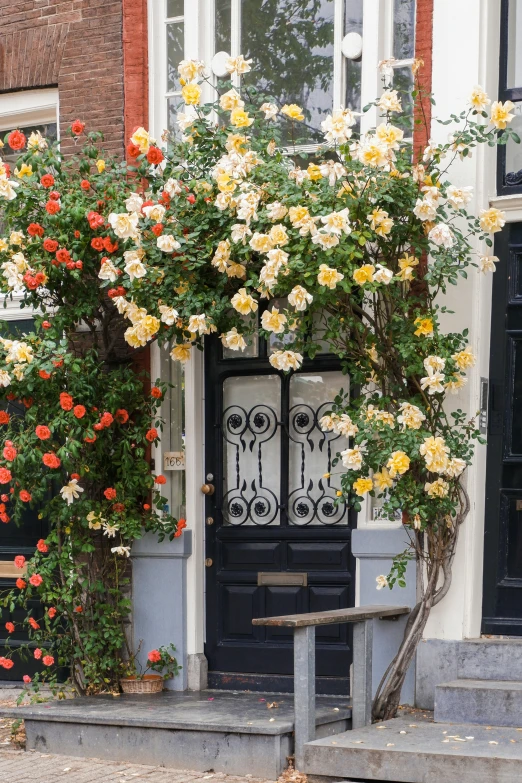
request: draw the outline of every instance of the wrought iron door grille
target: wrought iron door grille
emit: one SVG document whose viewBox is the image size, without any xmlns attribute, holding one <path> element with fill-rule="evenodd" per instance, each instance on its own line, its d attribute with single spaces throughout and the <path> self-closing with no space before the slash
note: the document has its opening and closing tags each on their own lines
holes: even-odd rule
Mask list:
<svg viewBox="0 0 522 783">
<path fill-rule="evenodd" d="M 266 526 L 276 524 L 300 526 L 348 524 L 348 509 L 346 503 L 338 498 L 330 477 L 333 459 L 341 447 L 342 435 L 323 432 L 319 423 L 321 417 L 332 408 L 333 401 L 321 402 L 315 407 L 311 404 L 300 402 L 291 406 L 290 379 L 282 377 L 279 381 L 283 387 L 280 399 L 280 411 L 264 403 L 256 403 L 250 410 L 239 404 L 229 405 L 223 412 L 221 427 L 224 465 L 229 467 L 225 471 L 223 500 L 220 508 L 225 524 L 235 526 L 247 525 Z M 303 380 L 320 379 L 321 373 L 311 374 L 301 373 Z M 276 459 L 274 445 L 278 447 L 279 469 L 273 464 Z M 299 374 L 294 374 L 291 379 L 300 379 Z"/>
</svg>

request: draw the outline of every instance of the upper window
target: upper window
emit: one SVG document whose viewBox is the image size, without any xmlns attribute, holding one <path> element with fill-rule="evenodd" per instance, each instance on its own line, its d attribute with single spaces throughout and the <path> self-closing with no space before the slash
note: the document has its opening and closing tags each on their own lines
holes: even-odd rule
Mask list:
<svg viewBox="0 0 522 783">
<path fill-rule="evenodd" d="M 522 0 L 502 0 L 501 13 L 500 79 L 499 88 L 499 101 L 511 100 L 515 103 L 514 118 L 511 126 L 516 133 L 522 136 Z M 510 139 L 506 145 L 498 147 L 498 164 L 497 181 L 499 194 L 522 193 L 522 145 L 517 144 Z"/>
<path fill-rule="evenodd" d="M 409 92 L 412 85 L 411 67 L 415 48 L 415 0 L 387 0 L 383 3 L 363 0 L 202 0 L 197 5 L 186 0 L 151 0 L 149 29 L 151 58 L 150 79 L 151 130 L 158 139 L 165 128 L 176 132 L 176 115 L 182 99 L 177 67 L 182 59 L 197 58 L 209 65 L 216 53 L 225 52 L 232 57 L 241 54 L 252 61 L 252 70 L 241 78 L 243 88 L 256 87 L 280 105 L 296 103 L 304 109 L 305 121 L 299 124 L 300 140 L 312 150 L 323 138 L 321 123 L 334 108 L 348 107 L 357 112 L 377 98 L 382 87 L 377 67 L 379 61 L 392 58 L 393 89 Z M 411 128 L 412 111 L 407 99 L 402 95 L 404 113 L 401 121 Z M 376 118 L 371 111 L 360 123 L 363 130 L 373 125 Z M 290 143 L 291 125 L 281 116 L 281 129 Z M 210 98 L 210 89 L 205 89 L 204 94 Z"/>
<path fill-rule="evenodd" d="M 256 88 L 281 105 L 296 103 L 304 109 L 305 121 L 299 128 L 302 141 L 312 143 L 322 141 L 321 123 L 333 107 L 346 106 L 360 111 L 361 77 L 361 53 L 355 48 L 350 58 L 344 58 L 341 52 L 343 39 L 349 33 L 361 37 L 363 24 L 363 0 L 265 0 L 215 0 L 215 29 L 214 52 L 226 52 L 234 56 L 241 53 L 248 59 L 252 59 L 252 71 L 243 77 L 243 86 Z M 291 124 L 281 117 L 283 135 L 288 137 Z"/>
<path fill-rule="evenodd" d="M 166 21 L 165 26 L 166 48 L 166 71 L 167 77 L 166 94 L 168 110 L 168 129 L 172 131 L 176 129 L 175 121 L 181 93 L 181 85 L 179 80 L 178 65 L 184 58 L 184 36 L 185 32 L 184 13 L 184 0 L 166 0 Z"/>
<path fill-rule="evenodd" d="M 56 140 L 58 135 L 58 91 L 54 89 L 44 89 L 40 90 L 32 90 L 15 93 L 7 93 L 0 95 L 0 138 L 13 129 L 22 130 L 26 135 L 38 130 L 50 141 Z M 13 153 L 8 147 L 4 147 L 0 155 L 4 160 L 8 160 Z"/>
<path fill-rule="evenodd" d="M 19 129 L 28 138 L 32 132 L 39 131 L 50 143 L 58 138 L 58 91 L 54 89 L 43 89 L 26 91 L 17 93 L 7 93 L 0 95 L 0 140 L 12 130 Z M 2 297 L 0 301 L 0 319 L 9 321 L 18 320 L 26 320 L 29 312 L 27 308 L 21 310 L 19 302 L 23 295 L 15 292 L 8 298 Z M 16 177 L 15 165 L 18 155 L 7 144 L 0 149 L 0 158 L 11 166 L 12 176 Z M 2 232 L 2 224 L 0 216 L 0 235 Z"/>
</svg>

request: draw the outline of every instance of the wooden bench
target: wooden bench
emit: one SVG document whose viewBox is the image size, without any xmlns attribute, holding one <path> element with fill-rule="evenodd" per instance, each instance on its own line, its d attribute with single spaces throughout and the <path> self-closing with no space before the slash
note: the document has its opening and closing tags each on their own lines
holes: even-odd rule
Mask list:
<svg viewBox="0 0 522 783">
<path fill-rule="evenodd" d="M 294 695 L 295 765 L 296 769 L 303 769 L 304 744 L 315 739 L 316 724 L 315 713 L 315 626 L 342 623 L 353 623 L 353 662 L 352 701 L 352 728 L 359 728 L 371 724 L 372 714 L 372 663 L 373 623 L 374 619 L 393 620 L 410 612 L 410 608 L 403 606 L 381 606 L 377 605 L 312 613 L 253 619 L 253 626 L 272 626 L 293 628 L 294 636 Z"/>
</svg>

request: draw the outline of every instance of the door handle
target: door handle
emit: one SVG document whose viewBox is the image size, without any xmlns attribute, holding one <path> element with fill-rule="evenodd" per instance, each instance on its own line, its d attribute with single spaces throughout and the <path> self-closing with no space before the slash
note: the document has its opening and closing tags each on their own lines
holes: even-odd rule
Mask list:
<svg viewBox="0 0 522 783">
<path fill-rule="evenodd" d="M 209 496 L 214 494 L 215 490 L 215 486 L 214 485 L 210 483 L 206 483 L 201 486 L 201 492 L 204 494 Z"/>
</svg>

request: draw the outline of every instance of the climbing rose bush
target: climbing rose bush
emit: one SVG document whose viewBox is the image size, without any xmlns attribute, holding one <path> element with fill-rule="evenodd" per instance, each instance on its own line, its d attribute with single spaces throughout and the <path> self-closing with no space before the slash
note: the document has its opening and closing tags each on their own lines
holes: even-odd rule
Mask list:
<svg viewBox="0 0 522 783">
<path fill-rule="evenodd" d="M 137 365 L 138 355 L 127 346 L 122 336 L 126 326 L 98 281 L 99 266 L 119 251 L 119 243 L 102 213 L 131 192 L 127 165 L 100 157 L 98 133 L 83 137 L 84 125 L 76 121 L 70 130 L 79 147 L 79 155 L 64 161 L 57 145 L 50 145 L 37 133 L 28 139 L 17 130 L 5 139 L 6 146 L 22 151 L 13 173 L 5 163 L 0 166 L 1 219 L 0 260 L 2 288 L 7 298 L 16 293 L 22 296 L 21 307 L 33 307 L 34 331 L 23 335 L 14 330 L 0 337 L 0 438 L 0 522 L 23 525 L 28 513 L 37 514 L 46 532 L 31 558 L 15 557 L 20 573 L 15 589 L 3 597 L 5 630 L 16 639 L 28 633 L 31 645 L 14 648 L 0 663 L 5 669 L 17 665 L 21 679 L 30 656 L 42 666 L 33 679 L 33 687 L 69 676 L 79 693 L 114 689 L 132 654 L 127 633 L 130 609 L 129 558 L 133 542 L 147 531 L 170 537 L 181 535 L 185 522 L 167 514 L 166 501 L 160 490 L 166 479 L 150 469 L 149 448 L 158 441 L 162 424 L 160 408 L 167 387 L 159 381 L 153 387 Z M 20 616 L 20 608 L 27 610 L 25 620 L 14 622 L 10 615 Z"/>
<path fill-rule="evenodd" d="M 411 153 L 411 121 L 402 111 L 403 102 L 413 101 L 422 134 L 422 102 L 428 99 L 416 84 L 411 97 L 388 87 L 389 64 L 383 63 L 383 92 L 373 106 L 378 120 L 375 127 L 361 134 L 356 113 L 339 107 L 323 120 L 324 143 L 309 159 L 300 148 L 307 112 L 295 104 L 279 107 L 273 97 L 236 84 L 250 72 L 250 62 L 241 56 L 228 60 L 231 80 L 214 85 L 200 61 L 181 62 L 182 99 L 175 133 L 165 133 L 162 145 L 143 128 L 136 129 L 126 149 L 133 167 L 102 160 L 93 134 L 83 155 L 68 168 L 43 140 L 30 140 L 12 179 L 4 166 L 0 188 L 19 239 L 6 238 L 2 247 L 5 292 L 22 287 L 26 302 L 51 315 L 56 337 L 64 329 L 70 346 L 78 343 L 77 323 L 88 324 L 95 350 L 101 350 L 99 335 L 116 328 L 118 337 L 104 341 L 104 350 L 115 356 L 122 343 L 138 352 L 154 341 L 168 349 L 174 361 L 187 362 L 208 336 L 209 350 L 216 350 L 216 339 L 240 356 L 257 330 L 271 342 L 270 362 L 276 371 L 294 372 L 326 346 L 337 358 L 348 379 L 320 426 L 344 437 L 332 474 L 323 479 L 357 510 L 368 495 L 377 498 L 387 514 L 400 517 L 411 538 L 411 549 L 398 555 L 388 577 L 380 577 L 379 586 L 402 584 L 408 557 L 424 561 L 422 598 L 411 614 L 405 640 L 376 706 L 379 716 L 391 711 L 431 607 L 447 593 L 458 531 L 469 503 L 461 480 L 480 433 L 461 409 L 449 413 L 445 397 L 462 389 L 474 360 L 467 333 L 446 331 L 441 296 L 473 267 L 484 273 L 495 269 L 491 236 L 504 225 L 503 212 L 492 208 L 471 215 L 472 188 L 452 186 L 449 170 L 479 144 L 499 145 L 517 137 L 509 128 L 513 104 L 492 102 L 480 87 L 475 87 L 463 112 L 450 118 L 451 134 L 446 144 L 429 144 L 420 156 Z M 60 509 L 84 507 L 86 513 L 106 514 L 109 489 L 121 490 L 116 476 L 97 492 L 102 506 L 90 509 L 70 473 Z M 8 390 L 15 371 L 25 378 L 30 362 L 5 358 Z M 71 407 L 88 405 L 67 387 Z M 150 421 L 141 438 L 155 438 Z"/>
</svg>

